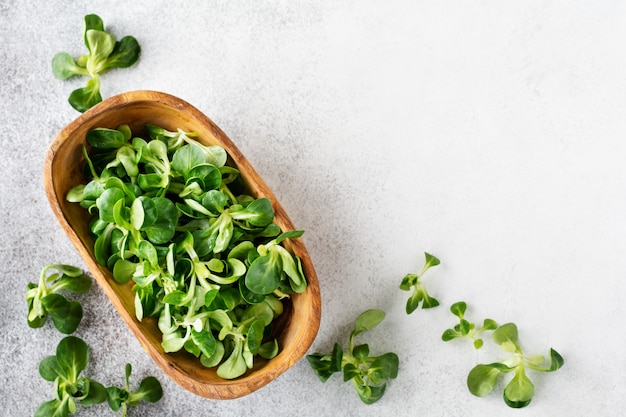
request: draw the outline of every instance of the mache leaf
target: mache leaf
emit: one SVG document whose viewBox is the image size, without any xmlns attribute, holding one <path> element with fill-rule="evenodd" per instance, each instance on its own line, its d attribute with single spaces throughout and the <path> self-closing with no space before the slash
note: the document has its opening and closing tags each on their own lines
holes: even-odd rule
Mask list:
<svg viewBox="0 0 626 417">
<path fill-rule="evenodd" d="M 382 322 L 385 317 L 385 311 L 378 309 L 369 309 L 360 314 L 356 319 L 353 334 L 355 336 L 365 331 L 372 329 Z"/>
</svg>

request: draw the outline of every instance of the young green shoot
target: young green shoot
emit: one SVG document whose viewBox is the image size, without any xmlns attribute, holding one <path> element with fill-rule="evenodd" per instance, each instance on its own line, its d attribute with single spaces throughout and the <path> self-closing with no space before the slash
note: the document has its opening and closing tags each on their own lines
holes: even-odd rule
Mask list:
<svg viewBox="0 0 626 417">
<path fill-rule="evenodd" d="M 404 291 L 410 291 L 413 287 L 413 293 L 407 301 L 406 304 L 406 313 L 411 315 L 418 307 L 421 302 L 423 309 L 432 308 L 438 306 L 439 304 L 438 300 L 430 296 L 422 282 L 420 281 L 426 271 L 432 267 L 440 264 L 440 260 L 428 253 L 425 253 L 425 262 L 424 266 L 419 274 L 408 274 L 401 280 L 400 289 Z"/>
<path fill-rule="evenodd" d="M 142 401 L 153 403 L 158 401 L 162 398 L 163 392 L 160 382 L 154 376 L 148 376 L 141 381 L 138 388 L 134 391 L 130 391 L 130 385 L 129 381 L 132 370 L 132 367 L 128 362 L 125 367 L 125 385 L 123 389 L 116 386 L 106 387 L 106 396 L 108 404 L 113 411 L 121 410 L 121 417 L 126 417 L 128 407 L 137 405 Z"/>
<path fill-rule="evenodd" d="M 450 307 L 450 311 L 457 317 L 459 318 L 459 323 L 454 326 L 453 328 L 445 330 L 442 336 L 442 340 L 447 342 L 456 338 L 467 338 L 472 340 L 475 349 L 480 349 L 483 345 L 483 339 L 478 336 L 485 331 L 494 330 L 497 328 L 497 323 L 493 320 L 488 318 L 484 320 L 482 327 L 476 329 L 476 325 L 465 319 L 465 314 L 467 306 L 465 302 L 461 301 L 454 304 Z"/>
<path fill-rule="evenodd" d="M 53 57 L 52 64 L 53 75 L 58 79 L 63 80 L 76 76 L 88 77 L 86 86 L 75 90 L 71 93 L 68 100 L 72 107 L 78 111 L 83 112 L 103 100 L 100 91 L 100 76 L 112 68 L 126 68 L 132 65 L 138 60 L 140 53 L 140 47 L 136 39 L 131 36 L 126 36 L 119 40 L 112 34 L 105 31 L 102 19 L 93 13 L 84 17 L 84 42 L 88 50 L 87 55 L 82 55 L 75 60 L 68 52 L 59 52 Z"/>
<path fill-rule="evenodd" d="M 82 319 L 83 311 L 79 302 L 73 300 L 69 301 L 62 295 L 57 292 L 63 290 L 81 293 L 88 291 L 92 284 L 92 279 L 77 267 L 61 264 L 49 264 L 42 269 L 38 283 L 27 283 L 26 300 L 28 304 L 28 313 L 27 320 L 29 327 L 38 328 L 43 326 L 49 316 L 57 329 L 64 334 L 70 334 L 74 332 Z M 49 275 L 49 271 L 57 271 Z"/>
<path fill-rule="evenodd" d="M 384 394 L 388 380 L 397 378 L 399 363 L 398 355 L 391 352 L 378 356 L 371 356 L 368 344 L 355 345 L 355 337 L 364 332 L 372 329 L 382 322 L 385 316 L 383 310 L 371 309 L 365 311 L 357 317 L 354 328 L 349 337 L 348 351 L 344 352 L 342 347 L 339 343 L 335 343 L 332 353 L 328 354 L 315 353 L 307 355 L 307 359 L 314 372 L 322 382 L 326 382 L 333 373 L 342 372 L 344 382 L 351 381 L 361 400 L 366 404 L 372 404 L 378 401 Z"/>
<path fill-rule="evenodd" d="M 89 378 L 80 375 L 89 362 L 89 349 L 84 341 L 74 336 L 67 336 L 59 342 L 56 351 L 56 355 L 46 357 L 40 362 L 39 371 L 41 378 L 54 383 L 54 398 L 41 404 L 35 412 L 34 417 L 66 417 L 70 414 L 75 414 L 77 410 L 77 403 L 83 406 L 89 406 L 101 403 L 106 400 L 106 390 L 103 385 Z"/>
<path fill-rule="evenodd" d="M 507 323 L 496 329 L 492 335 L 493 341 L 501 347 L 504 352 L 512 353 L 512 357 L 504 361 L 477 365 L 470 371 L 467 380 L 467 385 L 470 392 L 475 396 L 482 397 L 492 392 L 500 376 L 507 373 L 514 373 L 513 377 L 506 386 L 503 393 L 504 402 L 511 408 L 522 408 L 529 405 L 534 395 L 534 386 L 526 373 L 528 369 L 541 372 L 553 372 L 562 367 L 564 363 L 562 356 L 554 349 L 550 349 L 550 357 L 545 366 L 546 358 L 541 355 L 525 355 L 522 351 L 518 338 L 518 329 L 514 323 Z"/>
</svg>

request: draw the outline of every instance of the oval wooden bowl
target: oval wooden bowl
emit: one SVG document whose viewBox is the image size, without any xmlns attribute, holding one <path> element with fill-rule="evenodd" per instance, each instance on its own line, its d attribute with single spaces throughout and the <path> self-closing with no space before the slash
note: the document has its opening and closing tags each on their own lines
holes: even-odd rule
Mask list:
<svg viewBox="0 0 626 417">
<path fill-rule="evenodd" d="M 136 320 L 132 282 L 124 285 L 117 284 L 108 269 L 97 264 L 93 254 L 94 241 L 89 232 L 89 214 L 77 204 L 67 202 L 65 196 L 72 187 L 85 181 L 82 172 L 83 158 L 81 148 L 86 142 L 86 133 L 96 127 L 116 128 L 123 123 L 129 125 L 134 135 L 139 137 L 145 124 L 153 124 L 175 132 L 178 128 L 199 133 L 199 141 L 207 145 L 220 145 L 227 151 L 234 166 L 239 169 L 249 194 L 255 197 L 267 197 L 272 201 L 275 212 L 275 222 L 284 230 L 293 230 L 294 226 L 283 208 L 272 192 L 240 151 L 215 123 L 189 103 L 170 95 L 153 91 L 135 91 L 118 95 L 104 101 L 87 111 L 62 130 L 52 142 L 45 160 L 44 179 L 46 193 L 53 211 L 67 235 L 87 264 L 97 282 L 146 351 L 171 379 L 186 389 L 200 396 L 215 399 L 232 399 L 246 395 L 264 386 L 284 372 L 302 358 L 312 344 L 320 325 L 321 303 L 318 280 L 311 260 L 301 239 L 285 242 L 285 246 L 301 258 L 303 270 L 308 282 L 308 289 L 303 293 L 293 295 L 279 318 L 277 337 L 281 351 L 275 358 L 267 361 L 257 360 L 255 367 L 243 376 L 234 380 L 225 380 L 217 376 L 215 370 L 203 367 L 197 358 L 185 353 L 166 354 L 161 347 L 161 335 L 155 319 Z"/>
</svg>

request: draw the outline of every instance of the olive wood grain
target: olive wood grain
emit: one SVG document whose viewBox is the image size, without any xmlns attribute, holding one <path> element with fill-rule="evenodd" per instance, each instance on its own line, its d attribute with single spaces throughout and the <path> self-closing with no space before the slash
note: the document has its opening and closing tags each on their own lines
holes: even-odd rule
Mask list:
<svg viewBox="0 0 626 417">
<path fill-rule="evenodd" d="M 44 182 L 47 196 L 52 209 L 63 229 L 86 263 L 97 282 L 146 351 L 170 378 L 181 386 L 197 395 L 213 399 L 232 399 L 246 395 L 264 386 L 284 372 L 304 356 L 317 334 L 321 317 L 321 301 L 318 279 L 309 255 L 301 239 L 285 241 L 285 246 L 301 258 L 303 270 L 308 282 L 308 288 L 304 293 L 292 295 L 280 317 L 277 333 L 280 352 L 275 358 L 266 361 L 258 360 L 254 368 L 236 380 L 226 380 L 217 376 L 215 370 L 203 367 L 195 357 L 186 353 L 166 354 L 161 347 L 161 335 L 155 319 L 148 319 L 138 322 L 135 316 L 132 282 L 121 286 L 115 282 L 110 271 L 96 263 L 93 254 L 93 240 L 89 230 L 89 214 L 77 204 L 67 202 L 65 196 L 72 187 L 85 181 L 82 171 L 84 160 L 81 149 L 86 143 L 86 135 L 89 130 L 99 127 L 116 128 L 123 123 L 129 125 L 134 136 L 141 136 L 145 124 L 153 124 L 175 132 L 178 128 L 199 133 L 197 140 L 206 145 L 221 145 L 230 156 L 229 163 L 239 169 L 248 193 L 256 197 L 264 196 L 271 200 L 275 211 L 275 221 L 282 230 L 294 230 L 292 222 L 276 197 L 240 151 L 215 123 L 189 103 L 170 95 L 154 91 L 134 91 L 115 96 L 102 102 L 85 112 L 61 131 L 52 142 L 45 159 Z"/>
</svg>

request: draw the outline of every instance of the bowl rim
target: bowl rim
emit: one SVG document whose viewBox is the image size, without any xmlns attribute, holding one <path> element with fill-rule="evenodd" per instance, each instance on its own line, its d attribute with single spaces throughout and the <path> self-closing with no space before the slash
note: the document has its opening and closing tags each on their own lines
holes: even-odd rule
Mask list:
<svg viewBox="0 0 626 417">
<path fill-rule="evenodd" d="M 286 323 L 298 327 L 295 346 L 290 346 L 286 356 L 282 356 L 282 348 L 278 356 L 268 361 L 260 368 L 248 372 L 242 377 L 232 380 L 223 380 L 218 383 L 199 380 L 186 369 L 182 369 L 174 359 L 176 355 L 160 352 L 146 336 L 137 323 L 133 312 L 123 305 L 112 285 L 111 273 L 97 264 L 88 247 L 73 228 L 61 203 L 66 197 L 55 187 L 54 179 L 59 163 L 56 159 L 69 139 L 82 130 L 89 130 L 97 126 L 94 121 L 107 115 L 147 103 L 152 103 L 189 118 L 210 130 L 224 147 L 237 166 L 253 177 L 257 193 L 271 200 L 275 210 L 276 218 L 280 218 L 284 227 L 293 229 L 293 223 L 272 191 L 226 134 L 207 116 L 188 102 L 170 94 L 152 90 L 135 90 L 116 95 L 105 100 L 83 113 L 61 130 L 52 141 L 46 155 L 44 165 L 44 186 L 49 203 L 54 214 L 63 229 L 85 262 L 99 286 L 107 296 L 127 325 L 147 352 L 168 377 L 189 391 L 200 396 L 213 399 L 234 399 L 251 393 L 261 388 L 291 367 L 304 356 L 312 344 L 319 329 L 321 318 L 321 297 L 318 278 L 307 250 L 301 238 L 290 242 L 290 249 L 301 256 L 308 284 L 305 294 L 309 301 L 306 305 L 306 326 L 300 326 L 296 323 Z M 297 294 L 293 297 L 295 303 L 301 295 Z"/>
</svg>

